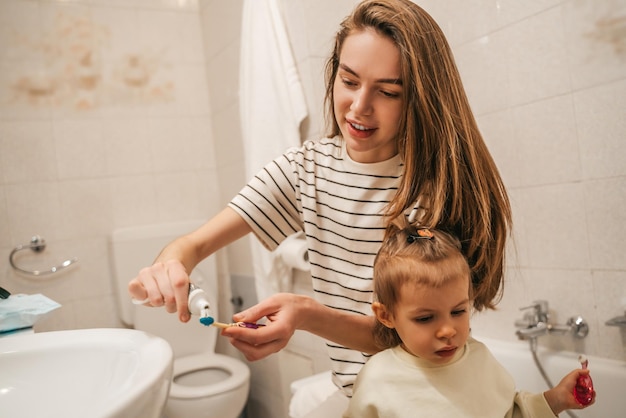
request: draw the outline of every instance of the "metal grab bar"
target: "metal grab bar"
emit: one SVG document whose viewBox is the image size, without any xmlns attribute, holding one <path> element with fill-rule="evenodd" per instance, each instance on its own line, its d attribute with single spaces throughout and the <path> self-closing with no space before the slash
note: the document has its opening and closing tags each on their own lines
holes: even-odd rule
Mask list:
<svg viewBox="0 0 626 418">
<path fill-rule="evenodd" d="M 9 258 L 10 264 L 13 269 L 30 276 L 39 276 L 55 274 L 75 263 L 78 262 L 78 258 L 76 257 L 63 261 L 60 265 L 54 266 L 47 270 L 29 270 L 23 269 L 17 266 L 14 260 L 14 256 L 18 252 L 26 249 L 30 249 L 35 252 L 42 252 L 46 246 L 45 240 L 39 236 L 33 236 L 29 244 L 21 244 L 15 247 L 11 252 Z"/>
</svg>

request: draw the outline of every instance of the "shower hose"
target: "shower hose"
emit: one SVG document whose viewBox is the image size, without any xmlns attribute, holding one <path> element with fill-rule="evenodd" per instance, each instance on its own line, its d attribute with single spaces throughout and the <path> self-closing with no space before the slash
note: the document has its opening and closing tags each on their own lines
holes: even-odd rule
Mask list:
<svg viewBox="0 0 626 418">
<path fill-rule="evenodd" d="M 538 357 L 537 352 L 537 337 L 534 337 L 529 340 L 530 349 L 535 363 L 539 371 L 545 382 L 549 388 L 553 388 L 554 386 L 551 380 L 546 373 Z M 577 418 L 579 417 L 570 410 L 564 411 L 572 418 Z"/>
</svg>

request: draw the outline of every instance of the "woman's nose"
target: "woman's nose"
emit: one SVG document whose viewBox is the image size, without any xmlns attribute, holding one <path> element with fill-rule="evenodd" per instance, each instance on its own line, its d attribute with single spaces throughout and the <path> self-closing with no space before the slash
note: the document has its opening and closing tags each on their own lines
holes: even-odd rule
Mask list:
<svg viewBox="0 0 626 418">
<path fill-rule="evenodd" d="M 352 103 L 351 109 L 355 114 L 360 115 L 367 115 L 371 114 L 372 110 L 372 106 L 370 94 L 364 89 L 359 89 L 361 90 L 356 91 Z"/>
</svg>

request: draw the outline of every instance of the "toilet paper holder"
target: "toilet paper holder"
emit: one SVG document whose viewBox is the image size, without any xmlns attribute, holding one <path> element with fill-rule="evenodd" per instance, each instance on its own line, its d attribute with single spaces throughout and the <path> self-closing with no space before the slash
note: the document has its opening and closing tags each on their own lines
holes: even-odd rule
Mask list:
<svg viewBox="0 0 626 418">
<path fill-rule="evenodd" d="M 278 249 L 279 255 L 282 261 L 287 267 L 304 271 L 309 271 L 310 269 L 308 247 L 306 240 L 303 233 L 297 233 L 299 234 L 292 235 L 286 238 L 280 245 Z"/>
</svg>

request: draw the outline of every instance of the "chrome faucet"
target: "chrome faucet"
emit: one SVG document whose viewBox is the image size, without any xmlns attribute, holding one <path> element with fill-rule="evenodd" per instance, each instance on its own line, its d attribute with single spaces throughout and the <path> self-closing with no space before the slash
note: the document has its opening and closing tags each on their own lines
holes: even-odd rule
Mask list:
<svg viewBox="0 0 626 418">
<path fill-rule="evenodd" d="M 610 319 L 605 322 L 605 325 L 609 326 L 626 327 L 626 312 L 624 315 L 615 317 Z"/>
<path fill-rule="evenodd" d="M 515 326 L 519 329 L 515 332 L 519 339 L 524 340 L 536 339 L 537 337 L 548 334 L 560 334 L 562 335 L 570 333 L 579 338 L 583 338 L 587 336 L 589 329 L 585 320 L 581 316 L 570 317 L 565 325 L 554 324 L 550 323 L 550 318 L 547 300 L 536 300 L 529 306 L 519 308 L 525 312 L 522 319 L 515 321 Z"/>
<path fill-rule="evenodd" d="M 626 297 L 623 297 L 621 301 L 622 308 L 624 309 L 624 314 L 610 319 L 605 322 L 605 325 L 609 326 L 626 327 Z"/>
</svg>

